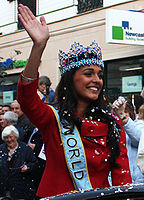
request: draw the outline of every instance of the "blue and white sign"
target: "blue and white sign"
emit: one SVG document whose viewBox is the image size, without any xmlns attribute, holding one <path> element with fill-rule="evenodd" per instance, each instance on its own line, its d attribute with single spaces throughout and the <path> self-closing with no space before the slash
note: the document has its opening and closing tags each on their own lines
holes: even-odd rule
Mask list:
<svg viewBox="0 0 144 200">
<path fill-rule="evenodd" d="M 141 92 L 142 90 L 142 76 L 140 75 L 138 76 L 134 76 L 122 77 L 122 93 L 126 93 L 137 92 Z"/>
<path fill-rule="evenodd" d="M 14 102 L 13 101 L 13 91 L 4 91 L 3 94 L 3 103 L 5 104 Z"/>
<path fill-rule="evenodd" d="M 139 12 L 120 10 L 112 9 L 108 9 L 106 12 L 106 42 L 109 43 L 116 43 L 127 44 L 140 45 L 144 45 L 144 26 L 142 26 L 142 22 L 144 21 L 144 12 Z"/>
</svg>

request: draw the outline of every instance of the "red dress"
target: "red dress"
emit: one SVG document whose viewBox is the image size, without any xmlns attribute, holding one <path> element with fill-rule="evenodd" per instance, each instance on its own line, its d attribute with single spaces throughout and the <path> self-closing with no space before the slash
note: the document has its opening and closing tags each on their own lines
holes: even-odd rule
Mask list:
<svg viewBox="0 0 144 200">
<path fill-rule="evenodd" d="M 27 85 L 23 85 L 20 78 L 18 85 L 18 95 L 17 99 L 20 104 L 23 111 L 34 125 L 39 129 L 42 134 L 43 140 L 45 145 L 46 161 L 46 165 L 45 170 L 38 189 L 37 194 L 40 197 L 46 197 L 55 195 L 63 193 L 70 191 L 75 190 L 73 183 L 66 164 L 63 147 L 54 113 L 50 107 L 42 102 L 37 94 L 38 80 L 36 80 L 31 83 Z M 131 178 L 128 161 L 126 146 L 126 142 L 125 133 L 120 120 L 117 121 L 121 124 L 120 145 L 120 155 L 117 159 L 117 163 L 120 164 L 120 168 L 111 168 L 110 164 L 108 161 L 110 154 L 110 148 L 106 145 L 106 141 L 108 133 L 108 125 L 101 122 L 88 120 L 83 120 L 81 131 L 81 137 L 84 147 L 86 156 L 89 175 L 91 183 L 93 188 L 100 188 L 109 187 L 108 178 L 109 170 L 112 174 L 112 181 L 114 186 L 126 184 L 131 182 Z M 89 138 L 93 136 L 93 139 Z"/>
</svg>

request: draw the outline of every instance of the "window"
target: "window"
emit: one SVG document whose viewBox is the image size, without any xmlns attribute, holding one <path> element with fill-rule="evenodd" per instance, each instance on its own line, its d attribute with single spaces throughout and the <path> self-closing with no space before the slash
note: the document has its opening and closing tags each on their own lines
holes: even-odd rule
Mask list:
<svg viewBox="0 0 144 200">
<path fill-rule="evenodd" d="M 138 89 L 135 90 L 135 85 L 131 85 L 134 84 L 134 83 L 138 85 L 137 81 L 140 76 L 141 89 L 143 85 L 144 69 L 144 56 L 134 56 L 136 57 L 131 57 L 123 59 L 114 60 L 105 62 L 105 66 L 106 79 L 105 77 L 106 83 L 106 90 L 109 95 L 116 96 L 123 95 L 128 96 L 134 94 L 138 94 L 142 91 L 138 91 Z M 126 80 L 130 80 L 134 82 L 129 83 L 130 85 L 128 86 L 123 84 L 127 83 L 125 81 Z M 129 89 L 127 92 L 126 87 L 129 87 Z M 133 92 L 136 91 L 138 92 Z"/>
<path fill-rule="evenodd" d="M 18 0 L 18 4 L 20 4 L 20 3 L 24 5 L 28 6 L 35 16 L 36 16 L 36 0 Z M 23 29 L 23 26 L 19 19 L 18 20 L 18 29 Z"/>
<path fill-rule="evenodd" d="M 12 2 L 15 0 L 8 0 L 6 1 Z"/>
<path fill-rule="evenodd" d="M 10 105 L 13 100 L 15 100 L 17 95 L 17 85 L 19 78 L 20 75 L 18 74 L 14 74 L 12 75 L 7 75 L 3 77 L 5 78 L 0 78 L 0 104 L 5 105 L 3 104 L 7 104 Z"/>
<path fill-rule="evenodd" d="M 78 13 L 86 12 L 87 11 L 98 8 L 103 6 L 103 0 L 78 0 Z"/>
</svg>

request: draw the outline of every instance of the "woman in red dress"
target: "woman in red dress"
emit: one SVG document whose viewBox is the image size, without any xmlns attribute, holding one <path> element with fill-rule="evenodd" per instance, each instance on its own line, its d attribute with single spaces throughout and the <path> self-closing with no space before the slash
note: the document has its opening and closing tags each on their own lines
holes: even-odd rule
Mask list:
<svg viewBox="0 0 144 200">
<path fill-rule="evenodd" d="M 49 37 L 49 32 L 44 17 L 41 17 L 39 22 L 27 7 L 19 4 L 19 18 L 33 41 L 33 45 L 29 59 L 25 69 L 21 74 L 18 86 L 18 100 L 23 111 L 31 121 L 41 132 L 45 146 L 46 162 L 45 170 L 37 192 L 38 197 L 47 197 L 75 190 L 88 190 L 94 188 L 100 188 L 109 187 L 108 176 L 111 171 L 112 182 L 113 186 L 131 183 L 131 178 L 127 155 L 125 133 L 120 119 L 105 110 L 103 96 L 103 83 L 104 79 L 103 75 L 104 65 L 102 58 L 101 49 L 95 41 L 91 43 L 87 48 L 75 42 L 67 54 L 61 51 L 59 55 L 61 79 L 56 90 L 54 106 L 44 104 L 37 95 L 38 81 L 38 70 L 41 58 Z"/>
</svg>

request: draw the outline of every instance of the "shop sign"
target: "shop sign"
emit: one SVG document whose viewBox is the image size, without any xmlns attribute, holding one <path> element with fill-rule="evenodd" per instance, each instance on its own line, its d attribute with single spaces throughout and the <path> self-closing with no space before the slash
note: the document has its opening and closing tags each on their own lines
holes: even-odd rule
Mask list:
<svg viewBox="0 0 144 200">
<path fill-rule="evenodd" d="M 144 20 L 144 12 L 125 11 L 121 10 L 110 9 L 106 11 L 106 42 L 109 43 L 116 43 L 129 44 L 140 45 L 144 45 L 144 27 L 142 24 L 142 23 Z"/>
<path fill-rule="evenodd" d="M 13 101 L 13 91 L 4 91 L 3 94 L 3 103 L 6 104 L 14 102 Z"/>
<path fill-rule="evenodd" d="M 138 76 L 134 76 L 122 77 L 122 93 L 126 93 L 141 92 L 142 90 L 142 76 L 140 75 Z"/>
<path fill-rule="evenodd" d="M 114 5 L 121 3 L 132 1 L 133 0 L 103 0 L 103 5 L 104 7 Z"/>
</svg>

